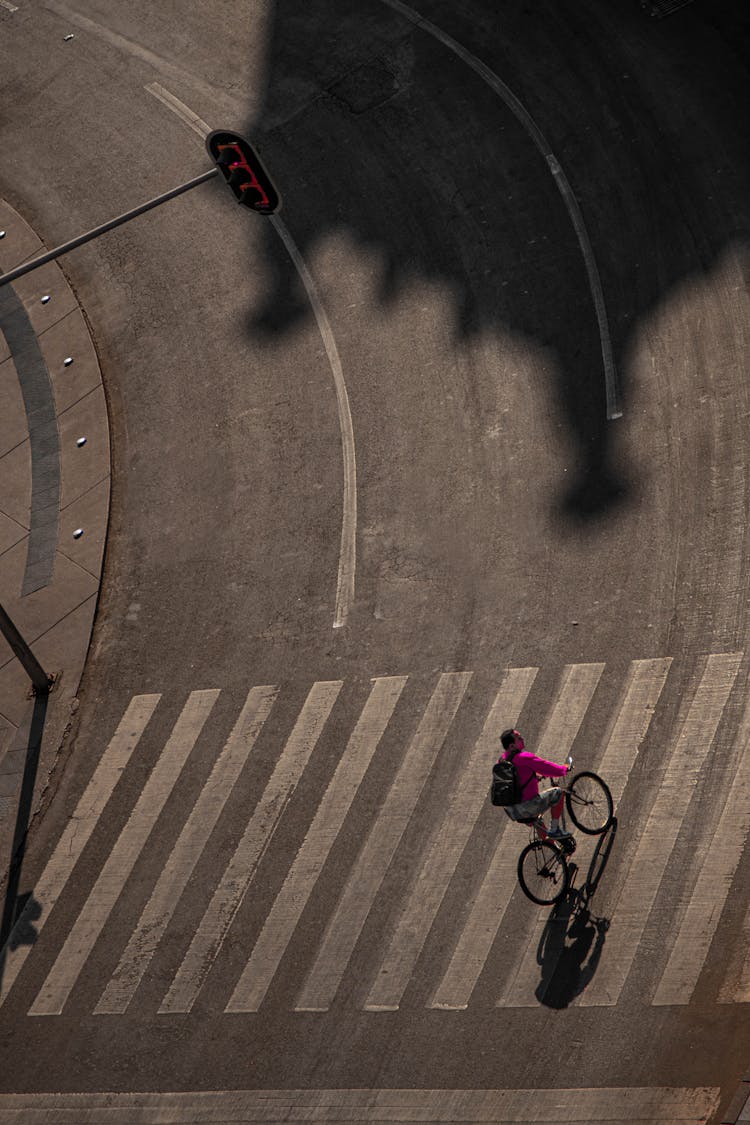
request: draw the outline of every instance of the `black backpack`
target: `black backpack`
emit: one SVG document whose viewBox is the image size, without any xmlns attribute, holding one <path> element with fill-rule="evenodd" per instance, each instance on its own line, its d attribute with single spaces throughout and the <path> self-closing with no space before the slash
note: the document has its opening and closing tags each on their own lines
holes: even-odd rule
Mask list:
<svg viewBox="0 0 750 1125">
<path fill-rule="evenodd" d="M 517 770 L 512 760 L 503 758 L 492 766 L 492 780 L 490 792 L 491 805 L 505 807 L 517 804 L 521 801 L 521 790 Z"/>
</svg>

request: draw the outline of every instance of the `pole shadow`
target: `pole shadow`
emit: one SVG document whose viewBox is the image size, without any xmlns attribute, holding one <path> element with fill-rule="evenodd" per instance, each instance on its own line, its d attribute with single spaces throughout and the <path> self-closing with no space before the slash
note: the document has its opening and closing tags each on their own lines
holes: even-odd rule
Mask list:
<svg viewBox="0 0 750 1125">
<path fill-rule="evenodd" d="M 32 923 L 41 915 L 41 908 L 30 893 L 19 895 L 19 889 L 33 804 L 33 798 L 48 704 L 48 693 L 38 692 L 34 698 L 27 735 L 21 735 L 25 742 L 26 752 L 10 857 L 6 889 L 0 926 L 0 989 L 2 985 L 7 953 L 24 944 L 33 944 L 38 934 Z"/>
<path fill-rule="evenodd" d="M 617 831 L 617 819 L 613 818 L 610 828 L 599 837 L 585 881 L 581 887 L 571 886 L 566 895 L 552 911 L 539 941 L 537 960 L 541 967 L 541 979 L 534 994 L 542 1005 L 555 1009 L 566 1009 L 576 997 L 584 992 L 596 973 L 610 925 L 610 919 L 592 913 L 590 906 L 610 857 Z"/>
</svg>

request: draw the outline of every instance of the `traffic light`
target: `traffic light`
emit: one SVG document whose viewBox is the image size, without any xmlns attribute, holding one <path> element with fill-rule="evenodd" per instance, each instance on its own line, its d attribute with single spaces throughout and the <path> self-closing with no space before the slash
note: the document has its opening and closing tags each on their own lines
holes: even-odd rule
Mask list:
<svg viewBox="0 0 750 1125">
<path fill-rule="evenodd" d="M 232 190 L 238 201 L 259 213 L 270 215 L 280 206 L 280 198 L 259 158 L 250 144 L 240 135 L 224 130 L 214 130 L 206 137 L 207 150 Z"/>
</svg>

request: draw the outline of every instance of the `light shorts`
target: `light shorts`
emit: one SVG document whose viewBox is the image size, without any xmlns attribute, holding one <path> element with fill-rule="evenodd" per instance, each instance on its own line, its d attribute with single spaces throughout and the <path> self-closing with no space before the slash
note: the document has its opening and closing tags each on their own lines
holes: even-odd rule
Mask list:
<svg viewBox="0 0 750 1125">
<path fill-rule="evenodd" d="M 505 811 L 510 818 L 515 821 L 534 819 L 559 801 L 563 795 L 563 790 L 559 787 L 553 787 L 547 790 L 540 792 L 537 796 L 516 805 L 506 807 Z"/>
</svg>

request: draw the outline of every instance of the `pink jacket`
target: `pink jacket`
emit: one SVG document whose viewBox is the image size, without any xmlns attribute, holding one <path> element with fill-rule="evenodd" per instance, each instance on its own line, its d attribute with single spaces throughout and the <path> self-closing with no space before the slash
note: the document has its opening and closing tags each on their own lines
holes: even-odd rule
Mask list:
<svg viewBox="0 0 750 1125">
<path fill-rule="evenodd" d="M 504 759 L 512 758 L 517 771 L 521 788 L 521 802 L 527 801 L 538 795 L 539 791 L 537 775 L 550 778 L 563 776 L 567 771 L 567 765 L 561 765 L 538 757 L 526 749 L 515 753 L 511 751 L 504 751 L 502 755 Z"/>
</svg>

